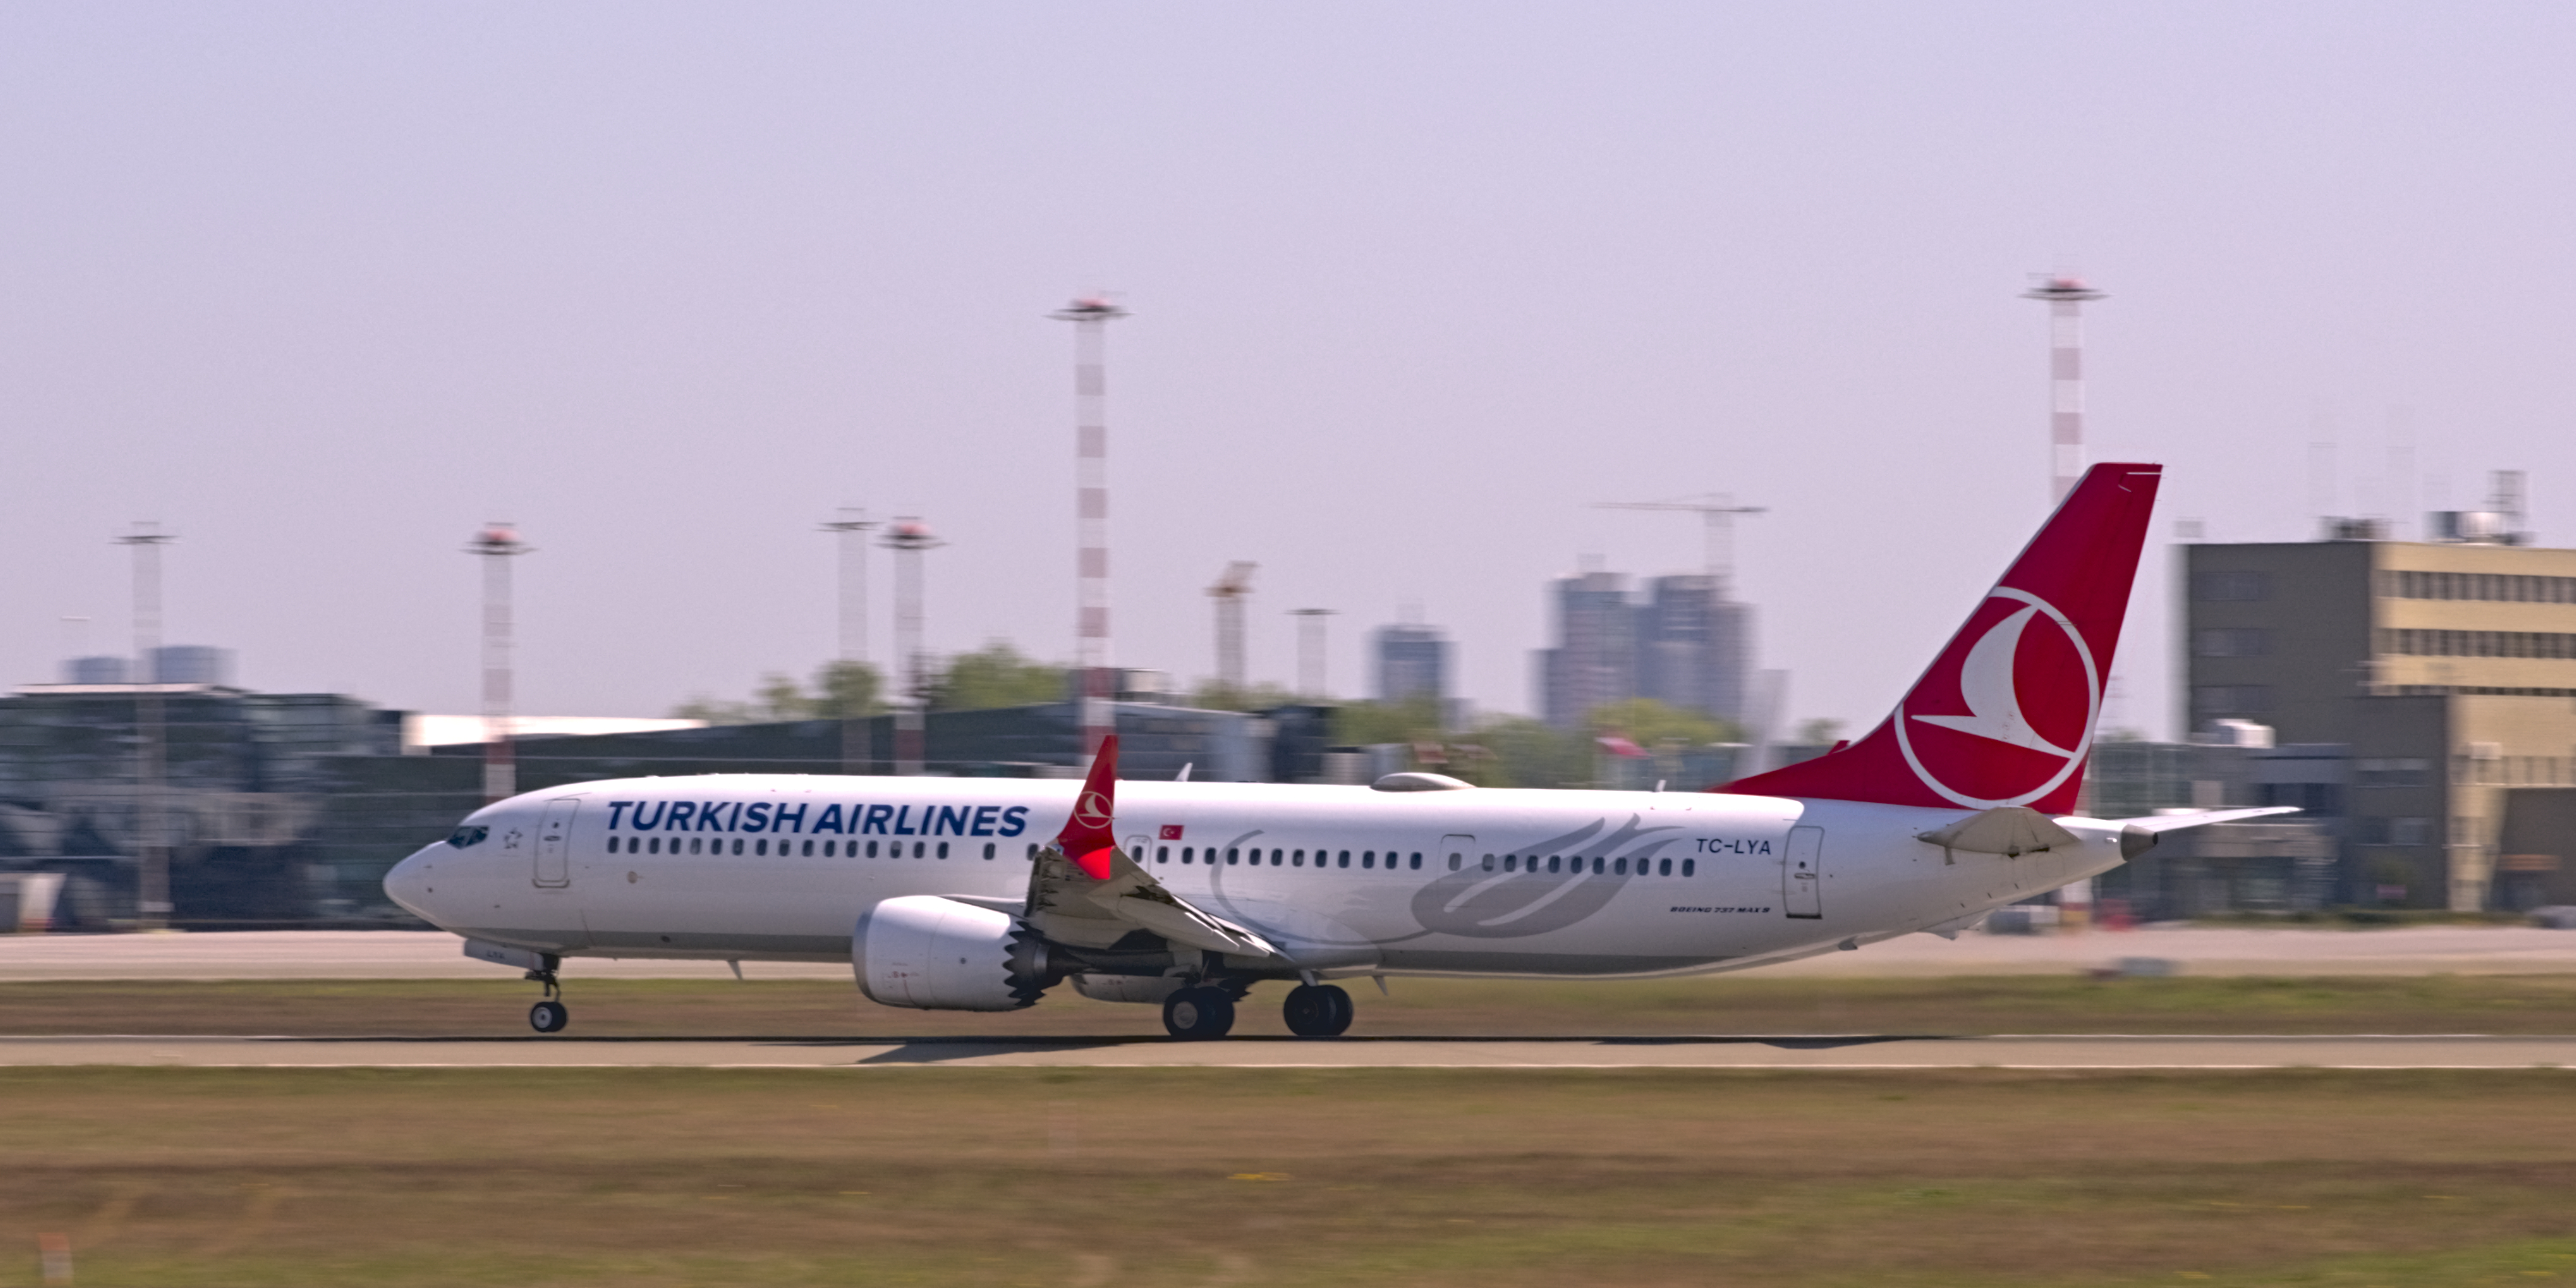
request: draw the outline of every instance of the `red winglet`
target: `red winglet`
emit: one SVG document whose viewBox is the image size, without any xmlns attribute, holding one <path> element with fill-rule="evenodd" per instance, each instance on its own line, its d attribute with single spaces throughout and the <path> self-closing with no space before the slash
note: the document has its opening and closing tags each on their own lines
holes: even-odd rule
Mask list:
<svg viewBox="0 0 2576 1288">
<path fill-rule="evenodd" d="M 1057 846 L 1086 873 L 1099 881 L 1110 878 L 1109 852 L 1114 846 L 1114 809 L 1117 739 L 1114 733 L 1104 737 L 1093 765 L 1067 821 L 1057 839 Z"/>
</svg>

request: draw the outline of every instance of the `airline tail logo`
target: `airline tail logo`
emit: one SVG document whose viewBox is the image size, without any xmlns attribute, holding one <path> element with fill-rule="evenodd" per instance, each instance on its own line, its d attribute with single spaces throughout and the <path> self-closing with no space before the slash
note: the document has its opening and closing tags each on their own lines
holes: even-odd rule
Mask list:
<svg viewBox="0 0 2576 1288">
<path fill-rule="evenodd" d="M 2011 587 L 1998 587 L 1898 712 L 1894 731 L 1908 767 L 1922 782 L 1951 803 L 1976 808 L 2027 804 L 2062 786 L 2082 765 L 2100 708 L 2101 677 L 2090 648 L 2067 615 L 2034 594 Z"/>
<path fill-rule="evenodd" d="M 2154 465 L 2104 464 L 2092 467 L 1999 579 L 1888 718 L 1859 741 L 1827 755 L 1742 779 L 1719 790 L 1791 797 L 1976 809 L 2026 805 L 2048 814 L 2070 813 L 2075 805 L 2161 474 Z"/>
</svg>

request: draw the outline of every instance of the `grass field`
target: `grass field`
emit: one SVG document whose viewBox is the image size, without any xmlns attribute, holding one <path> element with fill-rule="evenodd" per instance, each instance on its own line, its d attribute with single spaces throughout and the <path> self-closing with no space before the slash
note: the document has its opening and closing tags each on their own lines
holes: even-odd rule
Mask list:
<svg viewBox="0 0 2576 1288">
<path fill-rule="evenodd" d="M 2106 1076 L 1386 1071 L 464 1071 L 0 1070 L 0 1284 L 33 1284 L 38 1235 L 68 1235 L 81 1285 L 1009 1285 L 1388 1284 L 1425 1285 L 2443 1285 L 2576 1280 L 2576 1075 L 2555 1072 Z"/>
<path fill-rule="evenodd" d="M 1385 998 L 1364 982 L 1351 985 L 1359 1004 L 1357 1035 L 1467 1036 L 1845 1033 L 2576 1033 L 2576 975 L 2266 978 L 2245 977 L 2091 980 L 2074 976 L 1812 979 L 1750 976 L 1598 983 L 1396 980 Z M 451 1036 L 522 1035 L 534 985 L 499 978 L 491 981 L 42 982 L 0 984 L 0 1035 L 101 1033 Z M 577 981 L 567 990 L 577 1034 L 600 1036 L 1049 1036 L 1159 1033 L 1157 1008 L 1090 1002 L 1061 987 L 1031 1011 L 994 1015 L 919 1012 L 878 1007 L 837 981 Z M 1276 985 L 1257 991 L 1242 1012 L 1239 1033 L 1282 1033 Z"/>
</svg>

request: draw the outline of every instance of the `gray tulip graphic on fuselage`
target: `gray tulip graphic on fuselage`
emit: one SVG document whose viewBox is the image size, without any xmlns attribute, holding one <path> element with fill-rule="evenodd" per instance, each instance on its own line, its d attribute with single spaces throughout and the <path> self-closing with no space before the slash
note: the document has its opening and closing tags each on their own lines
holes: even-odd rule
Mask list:
<svg viewBox="0 0 2576 1288">
<path fill-rule="evenodd" d="M 1428 931 L 1477 938 L 1526 937 L 1565 928 L 1592 916 L 1608 904 L 1630 878 L 1610 871 L 1606 861 L 1602 875 L 1592 874 L 1590 858 L 1642 862 L 1681 837 L 1662 837 L 1635 844 L 1653 833 L 1679 831 L 1677 826 L 1639 827 L 1640 817 L 1633 814 L 1629 823 L 1596 841 L 1606 824 L 1600 820 L 1567 834 L 1515 848 L 1531 856 L 1524 871 L 1488 872 L 1478 865 L 1442 876 L 1420 889 L 1410 901 L 1413 914 Z M 1537 869 L 1538 862 L 1578 850 L 1573 870 L 1553 873 Z"/>
</svg>

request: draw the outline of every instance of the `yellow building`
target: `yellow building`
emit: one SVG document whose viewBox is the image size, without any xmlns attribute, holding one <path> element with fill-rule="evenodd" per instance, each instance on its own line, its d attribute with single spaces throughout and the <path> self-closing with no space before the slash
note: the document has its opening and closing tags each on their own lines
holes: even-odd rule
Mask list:
<svg viewBox="0 0 2576 1288">
<path fill-rule="evenodd" d="M 2499 540 L 2419 543 L 2361 539 L 2278 544 L 2202 544 L 2183 547 L 2187 726 L 2199 731 L 2224 718 L 2271 724 L 2283 742 L 2348 744 L 2353 761 L 2342 860 L 2359 901 L 2472 910 L 2498 903 L 2499 842 L 2513 789 L 2576 786 L 2576 550 L 2540 549 Z M 2502 861 L 2506 872 L 2538 872 L 2576 853 L 2576 842 L 2542 839 Z"/>
</svg>

